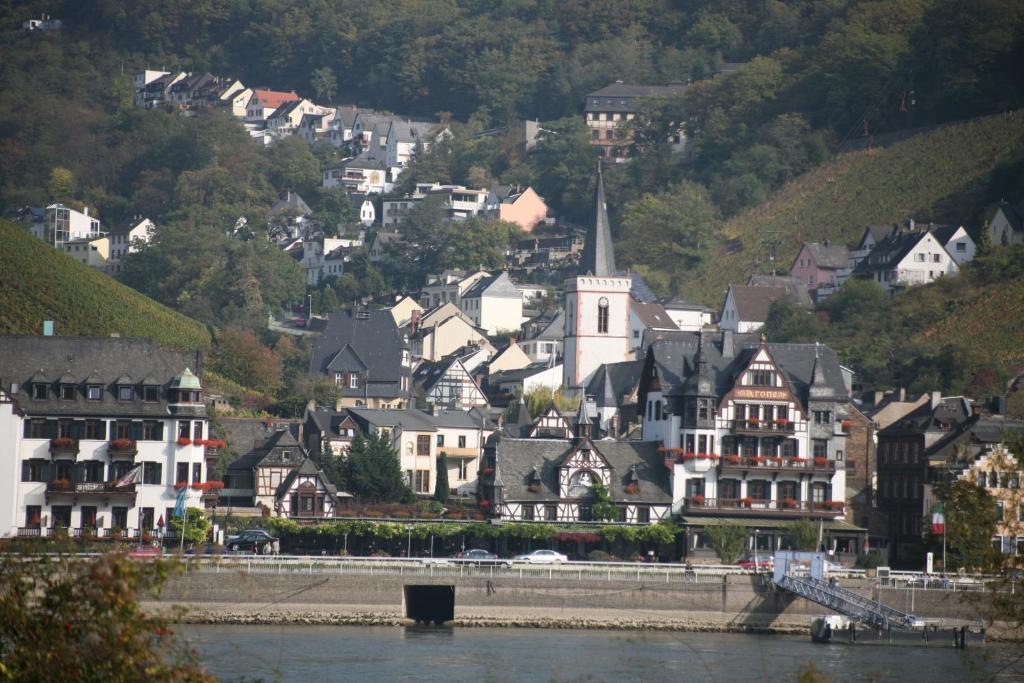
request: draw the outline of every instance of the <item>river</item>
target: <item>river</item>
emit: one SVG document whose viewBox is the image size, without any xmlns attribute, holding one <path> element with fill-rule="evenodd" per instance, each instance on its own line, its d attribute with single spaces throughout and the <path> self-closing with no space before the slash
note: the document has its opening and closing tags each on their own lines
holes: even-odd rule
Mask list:
<svg viewBox="0 0 1024 683">
<path fill-rule="evenodd" d="M 186 626 L 178 630 L 200 653 L 210 672 L 225 680 L 306 681 L 348 681 L 487 682 L 707 681 L 717 683 L 795 681 L 801 667 L 812 660 L 819 671 L 838 682 L 857 681 L 1024 681 L 1024 662 L 1014 661 L 1022 647 L 991 644 L 963 652 L 952 649 L 814 644 L 802 636 L 522 629 L 325 626 Z"/>
</svg>

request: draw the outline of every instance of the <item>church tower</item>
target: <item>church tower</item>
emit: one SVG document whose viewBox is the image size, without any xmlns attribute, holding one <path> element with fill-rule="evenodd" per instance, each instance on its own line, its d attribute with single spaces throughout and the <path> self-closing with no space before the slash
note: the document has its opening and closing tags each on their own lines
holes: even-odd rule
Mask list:
<svg viewBox="0 0 1024 683">
<path fill-rule="evenodd" d="M 566 388 L 581 391 L 601 364 L 630 360 L 629 324 L 631 277 L 616 270 L 601 169 L 599 165 L 595 195 L 595 217 L 588 229 L 577 276 L 565 281 L 565 319 L 563 346 L 564 360 L 563 384 Z"/>
</svg>

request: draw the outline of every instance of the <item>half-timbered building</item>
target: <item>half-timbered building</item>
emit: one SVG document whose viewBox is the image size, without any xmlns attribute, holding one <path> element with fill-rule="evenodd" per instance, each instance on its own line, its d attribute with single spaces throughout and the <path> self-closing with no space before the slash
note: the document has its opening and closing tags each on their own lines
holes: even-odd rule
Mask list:
<svg viewBox="0 0 1024 683">
<path fill-rule="evenodd" d="M 275 513 L 279 516 L 295 518 L 307 518 L 332 517 L 340 514 L 352 498 L 351 494 L 340 492 L 323 471 L 310 458 L 305 458 L 298 466 L 293 468 L 278 487 L 275 494 Z"/>
<path fill-rule="evenodd" d="M 246 507 L 260 507 L 269 510 L 275 510 L 278 489 L 292 471 L 306 459 L 307 453 L 292 433 L 286 429 L 279 429 L 264 442 L 246 453 L 228 466 L 225 477 L 225 488 L 221 496 L 223 503 L 228 505 Z"/>
<path fill-rule="evenodd" d="M 413 373 L 413 381 L 417 394 L 428 404 L 453 410 L 467 410 L 471 408 L 487 405 L 487 398 L 463 362 L 460 353 L 456 352 L 437 362 L 425 362 L 420 364 Z"/>
</svg>

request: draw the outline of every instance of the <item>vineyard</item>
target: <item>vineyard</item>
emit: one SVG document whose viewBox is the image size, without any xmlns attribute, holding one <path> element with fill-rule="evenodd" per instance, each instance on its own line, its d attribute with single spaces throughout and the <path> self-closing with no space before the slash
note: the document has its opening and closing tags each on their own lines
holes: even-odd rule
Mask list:
<svg viewBox="0 0 1024 683">
<path fill-rule="evenodd" d="M 767 242 L 776 241 L 776 271 L 787 272 L 803 241 L 856 242 L 869 223 L 892 223 L 912 217 L 919 221 L 949 221 L 976 227 L 985 200 L 980 197 L 989 178 L 1001 165 L 1024 156 L 1024 111 L 1008 115 L 999 115 L 947 126 L 884 148 L 843 154 L 787 184 L 767 201 L 734 217 L 723 226 L 715 254 L 686 278 L 680 294 L 717 308 L 729 283 L 743 283 L 752 272 L 769 272 Z"/>
<path fill-rule="evenodd" d="M 122 336 L 147 337 L 169 346 L 189 349 L 210 347 L 210 335 L 201 324 L 166 307 L 125 286 L 103 273 L 77 262 L 32 236 L 27 231 L 9 222 L 0 221 L 0 312 L 0 334 L 39 334 L 44 320 L 55 320 L 57 334 L 64 336 L 80 335 L 99 336 L 118 334 Z"/>
</svg>

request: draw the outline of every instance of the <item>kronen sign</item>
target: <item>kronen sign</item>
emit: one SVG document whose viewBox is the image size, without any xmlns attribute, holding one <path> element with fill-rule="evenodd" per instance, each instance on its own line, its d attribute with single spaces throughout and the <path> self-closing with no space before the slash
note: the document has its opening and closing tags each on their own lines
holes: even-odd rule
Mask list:
<svg viewBox="0 0 1024 683">
<path fill-rule="evenodd" d="M 739 388 L 734 391 L 734 398 L 739 399 L 749 399 L 790 401 L 790 395 L 788 391 L 776 389 L 759 389 Z"/>
</svg>

